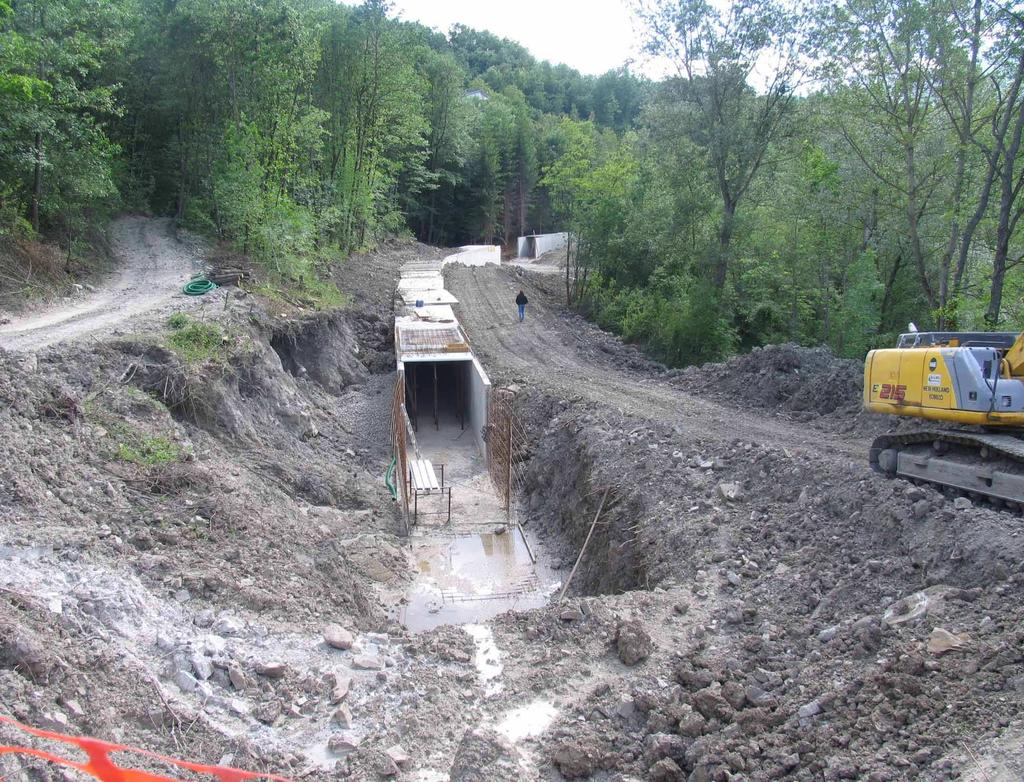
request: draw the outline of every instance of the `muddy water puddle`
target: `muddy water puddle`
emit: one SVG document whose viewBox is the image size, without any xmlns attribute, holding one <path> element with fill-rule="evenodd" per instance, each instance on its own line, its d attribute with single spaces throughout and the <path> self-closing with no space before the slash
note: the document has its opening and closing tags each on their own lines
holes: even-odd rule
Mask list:
<svg viewBox="0 0 1024 782">
<path fill-rule="evenodd" d="M 428 530 L 413 536 L 410 541 L 417 574 L 407 594 L 400 620 L 409 631 L 417 632 L 448 624 L 459 625 L 480 623 L 509 610 L 524 610 L 544 606 L 560 585 L 560 575 L 544 564 L 543 553 L 533 541 L 528 545 L 521 530 L 510 529 L 499 534 L 493 530 L 484 532 L 444 533 Z M 531 549 L 538 558 L 536 564 L 531 557 Z"/>
</svg>

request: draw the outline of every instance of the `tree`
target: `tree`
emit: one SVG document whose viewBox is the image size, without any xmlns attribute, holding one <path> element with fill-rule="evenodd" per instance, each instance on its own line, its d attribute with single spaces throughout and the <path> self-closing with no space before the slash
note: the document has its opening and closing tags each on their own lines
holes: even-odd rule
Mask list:
<svg viewBox="0 0 1024 782">
<path fill-rule="evenodd" d="M 426 167 L 431 177 L 431 183 L 429 199 L 418 216 L 420 238 L 429 244 L 438 241 L 438 216 L 441 199 L 451 199 L 451 189 L 461 181 L 462 169 L 469 144 L 467 129 L 468 120 L 464 95 L 465 73 L 452 55 L 425 49 L 421 55 L 420 67 L 427 81 L 426 112 L 429 126 Z"/>
<path fill-rule="evenodd" d="M 1024 102 L 1021 86 L 1024 65 L 1019 46 L 1021 21 L 983 0 L 928 2 L 924 0 L 903 0 L 893 3 L 876 0 L 850 0 L 827 9 L 820 37 L 832 52 L 830 77 L 842 109 L 838 117 L 849 144 L 884 188 L 896 194 L 903 204 L 908 251 L 923 297 L 940 328 L 955 323 L 957 307 L 977 231 L 987 215 L 994 187 L 1000 191 L 999 211 L 995 249 L 988 320 L 993 326 L 998 316 L 1000 287 L 1004 276 L 1011 211 L 1016 200 L 1012 172 L 1019 145 L 1016 120 Z M 930 235 L 940 231 L 948 237 L 942 246 L 933 241 Z M 870 124 L 848 121 L 850 116 L 871 118 Z"/>
<path fill-rule="evenodd" d="M 717 249 L 711 264 L 711 280 L 719 292 L 726 283 L 737 210 L 766 162 L 771 145 L 780 137 L 793 106 L 798 60 L 796 19 L 773 0 L 754 0 L 732 3 L 723 11 L 703 0 L 638 0 L 637 11 L 646 28 L 647 48 L 653 54 L 669 58 L 679 75 L 664 84 L 663 98 L 681 103 L 689 109 L 684 131 L 706 152 L 722 204 Z M 762 70 L 767 72 L 760 93 L 751 84 Z"/>
<path fill-rule="evenodd" d="M 992 115 L 992 144 L 986 147 L 990 175 L 994 173 L 998 177 L 999 187 L 995 246 L 989 304 L 985 317 L 986 323 L 994 329 L 999 323 L 1006 274 L 1008 270 L 1024 261 L 1024 251 L 1011 260 L 1010 255 L 1011 244 L 1024 211 L 1024 164 L 1021 154 L 1024 131 L 1024 19 L 1000 8 L 999 12 L 1006 21 L 1004 44 L 1007 48 L 1006 69 L 1011 75 L 1009 88 L 999 90 L 998 75 L 993 75 L 996 98 L 996 106 Z"/>
<path fill-rule="evenodd" d="M 580 252 L 578 240 L 574 252 L 573 243 L 574 235 L 579 236 L 585 220 L 583 203 L 586 196 L 588 176 L 596 164 L 597 142 L 592 124 L 563 119 L 558 127 L 560 153 L 544 172 L 542 182 L 549 190 L 566 227 L 570 233 L 565 276 L 566 303 L 570 305 L 579 297 L 583 275 L 583 256 Z"/>
<path fill-rule="evenodd" d="M 104 132 L 102 122 L 117 113 L 116 85 L 105 78 L 104 67 L 124 49 L 130 17 L 128 0 L 98 4 L 84 0 L 24 0 L 15 6 L 7 2 L 0 10 L 2 29 L 0 46 L 0 111 L 6 120 L 0 134 L 0 179 L 13 185 L 13 198 L 23 207 L 34 232 L 48 226 L 66 231 L 70 240 L 84 210 L 116 195 L 111 167 L 118 150 Z"/>
</svg>

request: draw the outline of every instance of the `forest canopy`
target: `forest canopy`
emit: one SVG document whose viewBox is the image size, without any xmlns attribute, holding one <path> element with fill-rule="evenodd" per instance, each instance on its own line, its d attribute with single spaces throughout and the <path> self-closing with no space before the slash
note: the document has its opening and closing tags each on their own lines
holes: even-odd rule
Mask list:
<svg viewBox="0 0 1024 782">
<path fill-rule="evenodd" d="M 672 365 L 717 359 L 751 346 L 780 341 L 829 344 L 840 354 L 858 357 L 915 321 L 922 328 L 1019 329 L 1023 307 L 1021 216 L 1024 212 L 1024 6 L 979 0 L 846 0 L 795 7 L 775 0 L 749 0 L 726 7 L 698 0 L 634 0 L 647 52 L 669 66 L 670 77 L 651 82 L 625 67 L 595 77 L 533 58 L 523 45 L 458 24 L 445 34 L 397 18 L 383 0 L 352 6 L 311 0 L 0 0 L 0 236 L 43 237 L 62 244 L 70 257 L 84 232 L 123 209 L 169 215 L 249 256 L 279 281 L 300 281 L 325 274 L 352 252 L 399 233 L 433 244 L 498 243 L 512 249 L 521 233 L 571 231 L 564 295 L 572 305 Z"/>
</svg>

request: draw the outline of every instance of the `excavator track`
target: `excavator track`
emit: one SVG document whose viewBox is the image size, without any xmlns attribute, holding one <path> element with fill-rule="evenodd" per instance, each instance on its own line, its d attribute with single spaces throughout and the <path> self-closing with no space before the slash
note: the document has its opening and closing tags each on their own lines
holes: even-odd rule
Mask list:
<svg viewBox="0 0 1024 782">
<path fill-rule="evenodd" d="M 1024 441 L 1013 435 L 978 433 L 949 430 L 937 430 L 879 436 L 873 443 L 868 456 L 872 467 L 881 473 L 894 477 L 900 477 L 916 482 L 928 482 L 974 498 L 984 497 L 997 506 L 1024 511 Z"/>
</svg>

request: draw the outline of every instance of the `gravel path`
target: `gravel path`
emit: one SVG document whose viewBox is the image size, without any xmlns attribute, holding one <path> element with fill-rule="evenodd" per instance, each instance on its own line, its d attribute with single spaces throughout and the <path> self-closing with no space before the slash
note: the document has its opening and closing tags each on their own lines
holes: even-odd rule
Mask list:
<svg viewBox="0 0 1024 782">
<path fill-rule="evenodd" d="M 114 253 L 120 264 L 119 271 L 98 290 L 79 301 L 17 318 L 0 327 L 0 347 L 12 351 L 34 351 L 62 342 L 79 339 L 92 334 L 111 332 L 117 325 L 137 315 L 152 314 L 174 298 L 185 299 L 180 289 L 195 270 L 203 252 L 197 243 L 177 238 L 172 220 L 127 216 L 115 220 L 111 229 Z"/>
<path fill-rule="evenodd" d="M 503 268 L 451 266 L 446 270 L 447 286 L 459 299 L 458 314 L 470 337 L 475 352 L 484 359 L 488 372 L 550 391 L 567 399 L 582 397 L 597 404 L 608 405 L 624 413 L 638 415 L 675 426 L 679 431 L 726 440 L 738 439 L 813 450 L 866 463 L 866 448 L 860 440 L 847 440 L 757 413 L 731 408 L 694 396 L 658 376 L 657 369 L 633 350 L 561 307 L 551 279 L 542 279 Z M 526 322 L 518 324 L 513 300 L 521 287 L 529 297 Z"/>
</svg>

